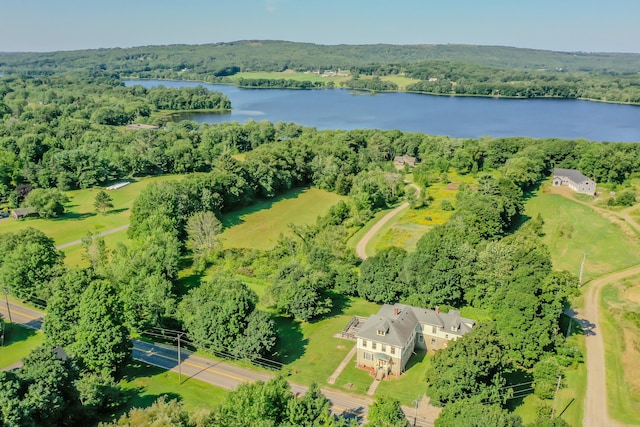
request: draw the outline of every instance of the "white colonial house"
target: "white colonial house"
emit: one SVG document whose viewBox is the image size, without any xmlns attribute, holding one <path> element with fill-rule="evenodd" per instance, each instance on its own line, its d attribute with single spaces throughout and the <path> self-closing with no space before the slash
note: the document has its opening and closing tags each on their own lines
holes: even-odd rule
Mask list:
<svg viewBox="0 0 640 427">
<path fill-rule="evenodd" d="M 589 194 L 594 195 L 596 191 L 596 185 L 595 181 L 583 175 L 580 170 L 569 169 L 555 168 L 553 172 L 553 186 L 567 186 L 577 193 Z"/>
<path fill-rule="evenodd" d="M 433 351 L 447 347 L 449 341 L 455 340 L 472 330 L 476 321 L 460 317 L 459 311 L 451 310 L 447 313 L 440 312 L 438 308 L 434 310 L 400 304 L 390 305 L 385 303 L 377 313 L 369 317 L 355 336 L 357 341 L 357 366 L 368 369 L 375 373 L 378 379 L 390 374 L 398 376 L 403 372 L 409 359 L 416 349 Z"/>
</svg>

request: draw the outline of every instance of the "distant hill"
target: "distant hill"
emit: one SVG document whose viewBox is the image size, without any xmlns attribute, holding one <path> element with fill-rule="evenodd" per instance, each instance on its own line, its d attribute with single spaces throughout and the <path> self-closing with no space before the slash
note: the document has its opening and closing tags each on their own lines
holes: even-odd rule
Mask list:
<svg viewBox="0 0 640 427">
<path fill-rule="evenodd" d="M 637 74 L 640 70 L 640 54 L 630 53 L 602 53 L 562 52 L 495 46 L 455 45 L 323 45 L 282 41 L 239 41 L 235 42 L 200 45 L 174 45 L 52 52 L 48 53 L 0 53 L 0 73 L 50 74 L 62 71 L 84 69 L 105 71 L 130 76 L 157 70 L 190 71 L 194 73 L 221 76 L 233 74 L 239 71 L 283 71 L 289 69 L 300 71 L 320 69 L 345 69 L 373 64 L 405 64 L 426 61 L 446 61 L 503 68 L 526 70 L 548 70 L 618 75 Z"/>
</svg>

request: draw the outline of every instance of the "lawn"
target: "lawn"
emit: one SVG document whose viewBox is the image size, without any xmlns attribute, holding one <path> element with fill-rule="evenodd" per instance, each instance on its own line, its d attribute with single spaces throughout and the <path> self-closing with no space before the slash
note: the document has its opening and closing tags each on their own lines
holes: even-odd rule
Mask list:
<svg viewBox="0 0 640 427">
<path fill-rule="evenodd" d="M 212 410 L 227 397 L 228 391 L 193 378 L 188 379 L 178 386 L 179 379 L 178 374 L 137 361 L 133 361 L 126 369 L 124 377 L 120 384 L 126 393 L 130 394 L 130 398 L 125 405 L 116 415 L 116 418 L 134 408 L 141 408 L 148 407 L 161 396 L 165 395 L 170 399 L 176 399 L 182 401 L 187 410 L 194 411 L 201 409 Z"/>
<path fill-rule="evenodd" d="M 527 216 L 534 218 L 540 213 L 544 221 L 544 241 L 550 250 L 555 270 L 566 270 L 578 276 L 584 254 L 586 254 L 586 261 L 584 267 L 583 282 L 606 273 L 621 270 L 640 263 L 640 242 L 633 236 L 624 233 L 620 227 L 615 225 L 588 207 L 556 194 L 550 194 L 538 193 L 526 202 L 525 211 Z"/>
<path fill-rule="evenodd" d="M 69 191 L 65 192 L 70 201 L 65 206 L 66 213 L 59 218 L 51 219 L 28 218 L 18 221 L 11 219 L 0 220 L 0 233 L 7 232 L 15 232 L 28 227 L 32 227 L 40 230 L 55 240 L 56 246 L 85 237 L 88 232 L 97 233 L 128 224 L 130 214 L 130 210 L 137 195 L 149 184 L 181 179 L 185 176 L 178 175 L 168 175 L 135 179 L 127 179 L 131 184 L 117 190 L 109 191 L 113 199 L 114 208 L 105 215 L 95 213 L 93 205 L 95 196 L 102 188 L 95 188 Z"/>
<path fill-rule="evenodd" d="M 426 392 L 426 374 L 431 366 L 431 360 L 432 356 L 428 355 L 423 351 L 419 351 L 409 359 L 405 370 L 407 371 L 398 378 L 386 380 L 381 382 L 376 391 L 375 395 L 392 397 L 400 400 L 403 405 L 413 406 L 412 402 L 417 399 L 421 399 Z"/>
<path fill-rule="evenodd" d="M 345 197 L 327 191 L 314 188 L 302 189 L 298 188 L 269 200 L 256 203 L 249 207 L 224 215 L 222 221 L 225 230 L 221 235 L 224 248 L 243 248 L 266 249 L 273 247 L 281 234 L 289 234 L 289 224 L 301 225 L 314 223 L 317 217 L 326 213 L 329 208 Z"/>
<path fill-rule="evenodd" d="M 289 379 L 295 382 L 307 385 L 314 381 L 324 386 L 331 375 L 355 344 L 356 342 L 334 337 L 335 334 L 339 334 L 354 315 L 369 316 L 379 310 L 379 305 L 368 302 L 363 299 L 350 297 L 344 297 L 341 301 L 337 302 L 333 313 L 329 317 L 313 322 L 300 322 L 287 318 L 276 318 L 278 334 L 278 341 L 276 345 L 276 359 L 286 365 L 285 369 L 291 372 Z"/>
<path fill-rule="evenodd" d="M 35 348 L 42 344 L 44 340 L 44 335 L 40 332 L 12 323 L 4 322 L 5 332 L 5 345 L 1 347 L 0 356 L 0 368 L 4 368 L 21 360 L 25 357 Z"/>
<path fill-rule="evenodd" d="M 600 319 L 604 335 L 608 338 L 604 340 L 607 381 L 608 406 L 610 416 L 626 424 L 640 424 L 640 370 L 638 370 L 638 361 L 640 357 L 640 277 L 636 277 L 606 286 L 602 289 Z"/>
</svg>

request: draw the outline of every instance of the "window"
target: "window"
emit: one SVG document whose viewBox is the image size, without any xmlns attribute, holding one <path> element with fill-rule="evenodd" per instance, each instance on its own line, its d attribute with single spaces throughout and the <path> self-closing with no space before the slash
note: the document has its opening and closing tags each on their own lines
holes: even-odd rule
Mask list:
<svg viewBox="0 0 640 427">
<path fill-rule="evenodd" d="M 382 344 L 381 346 L 381 350 L 382 352 L 386 352 L 386 345 Z"/>
<path fill-rule="evenodd" d="M 431 339 L 431 345 L 435 345 L 436 343 L 436 339 L 434 338 L 435 339 Z"/>
<path fill-rule="evenodd" d="M 376 342 L 372 342 L 372 349 L 375 350 L 376 350 L 377 346 L 377 343 Z"/>
<path fill-rule="evenodd" d="M 390 350 L 391 354 L 394 355 L 395 355 L 395 349 L 396 351 L 395 347 L 391 347 Z"/>
<path fill-rule="evenodd" d="M 436 326 L 433 326 L 432 329 L 432 334 L 436 334 L 437 333 L 437 329 Z"/>
<path fill-rule="evenodd" d="M 451 330 L 453 331 L 457 331 L 457 327 L 454 325 L 452 325 Z"/>
<path fill-rule="evenodd" d="M 362 345 L 365 349 L 367 346 L 367 341 L 363 339 L 362 341 Z"/>
<path fill-rule="evenodd" d="M 422 335 L 419 335 L 418 338 L 419 338 L 419 342 L 422 343 L 424 340 Z"/>
<path fill-rule="evenodd" d="M 367 352 L 363 352 L 365 353 L 363 355 L 365 360 L 372 360 L 372 356 L 371 353 Z"/>
<path fill-rule="evenodd" d="M 381 330 L 377 330 L 377 335 L 382 336 L 386 335 L 385 334 L 385 331 Z"/>
<path fill-rule="evenodd" d="M 449 339 L 449 335 L 447 334 L 445 334 L 445 339 Z"/>
</svg>

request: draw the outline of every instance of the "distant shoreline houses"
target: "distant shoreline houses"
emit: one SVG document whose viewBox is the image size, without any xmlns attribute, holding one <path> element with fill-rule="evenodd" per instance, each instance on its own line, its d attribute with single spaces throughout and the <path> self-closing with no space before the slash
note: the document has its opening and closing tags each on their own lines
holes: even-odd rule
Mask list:
<svg viewBox="0 0 640 427">
<path fill-rule="evenodd" d="M 594 195 L 596 192 L 596 185 L 595 181 L 583 175 L 581 171 L 573 169 L 569 169 L 555 168 L 553 172 L 553 186 L 567 186 L 578 193 Z"/>
<path fill-rule="evenodd" d="M 357 367 L 370 370 L 379 380 L 390 375 L 398 376 L 404 372 L 407 362 L 416 349 L 428 351 L 433 351 L 448 347 L 449 341 L 454 341 L 472 330 L 476 322 L 460 316 L 460 312 L 452 309 L 448 313 L 440 312 L 437 306 L 434 310 L 401 304 L 384 304 L 376 314 L 370 316 L 362 325 L 355 335 L 357 348 Z"/>
</svg>

